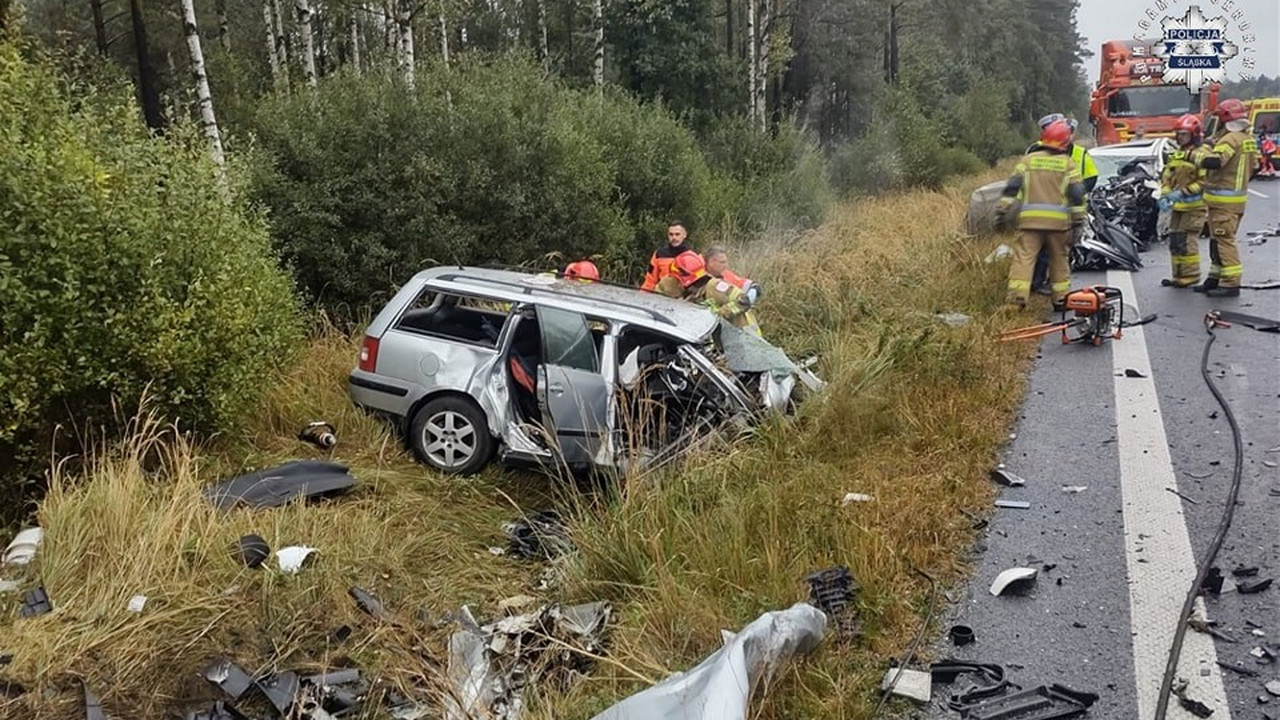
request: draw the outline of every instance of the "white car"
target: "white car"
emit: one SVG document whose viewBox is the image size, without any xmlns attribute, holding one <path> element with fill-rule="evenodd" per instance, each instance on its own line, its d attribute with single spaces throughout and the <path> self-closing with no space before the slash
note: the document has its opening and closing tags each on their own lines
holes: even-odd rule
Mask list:
<svg viewBox="0 0 1280 720">
<path fill-rule="evenodd" d="M 1158 178 L 1168 158 L 1176 148 L 1172 139 L 1165 137 L 1156 137 L 1133 140 L 1127 142 L 1090 148 L 1086 151 L 1096 166 L 1098 173 L 1097 185 L 1102 186 L 1110 179 L 1118 175 L 1121 169 L 1131 161 L 1140 160 L 1147 164 L 1152 175 Z"/>
</svg>

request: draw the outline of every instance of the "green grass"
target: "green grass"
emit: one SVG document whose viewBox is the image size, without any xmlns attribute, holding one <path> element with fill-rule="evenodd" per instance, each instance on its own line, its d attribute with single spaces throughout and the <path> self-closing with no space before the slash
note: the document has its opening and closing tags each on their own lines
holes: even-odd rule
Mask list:
<svg viewBox="0 0 1280 720">
<path fill-rule="evenodd" d="M 963 511 L 984 514 L 995 492 L 986 477 L 1022 397 L 1028 347 L 993 343 L 992 335 L 1021 321 L 996 309 L 1003 297 L 1004 266 L 981 263 L 996 241 L 959 235 L 968 189 L 990 178 L 972 178 L 939 192 L 913 192 L 845 204 L 816 232 L 766 237 L 735 256 L 735 267 L 767 285 L 760 313 L 766 335 L 797 355 L 818 351 L 829 393 L 804 405 L 798 417 L 759 428 L 750 438 L 704 452 L 655 475 L 630 478 L 618 489 L 586 494 L 525 473 L 495 469 L 471 479 L 442 478 L 413 463 L 382 425 L 354 410 L 345 396 L 345 376 L 356 358 L 356 338 L 321 332 L 296 368 L 289 368 L 246 435 L 194 447 L 142 413 L 129 443 L 98 455 L 83 477 L 55 473 L 38 515 L 47 537 L 25 580 L 46 586 L 58 610 L 47 616 L 19 620 L 14 602 L 0 613 L 0 651 L 15 653 L 2 675 L 32 691 L 0 705 L 0 717 L 74 717 L 79 713 L 77 678 L 86 678 L 116 715 L 155 717 L 189 699 L 216 695 L 195 673 L 209 656 L 229 654 L 249 670 L 330 665 L 349 660 L 393 685 L 437 687 L 450 628 L 436 621 L 465 603 L 485 622 L 503 598 L 523 594 L 547 600 L 615 602 L 610 658 L 563 695 L 549 691 L 530 697 L 529 718 L 584 718 L 674 670 L 686 669 L 720 645 L 719 633 L 806 598 L 805 575 L 835 564 L 847 564 L 860 584 L 861 635 L 851 643 L 825 642 L 813 657 L 787 668 L 755 707 L 757 718 L 866 718 L 887 658 L 905 650 L 920 623 L 928 588 L 912 567 L 950 584 L 963 579 L 974 532 Z M 296 441 L 297 428 L 314 419 L 327 419 L 339 428 L 334 458 L 349 464 L 362 483 L 352 495 L 322 505 L 220 514 L 202 500 L 199 487 L 254 467 L 323 454 Z M 537 590 L 541 566 L 489 554 L 487 547 L 504 544 L 501 522 L 553 504 L 570 514 L 579 554 L 560 565 L 560 583 L 550 591 Z M 238 536 L 258 532 L 274 547 L 303 543 L 320 549 L 315 563 L 295 576 L 240 568 L 226 551 Z M 345 593 L 352 584 L 371 590 L 398 614 L 398 627 L 363 617 Z M 951 329 L 931 317 L 943 311 L 966 312 L 973 322 Z M 356 632 L 341 646 L 327 642 L 329 631 L 346 623 Z M 152 598 L 139 616 L 124 609 L 135 592 Z M 876 500 L 840 507 L 847 492 L 868 493 Z"/>
</svg>

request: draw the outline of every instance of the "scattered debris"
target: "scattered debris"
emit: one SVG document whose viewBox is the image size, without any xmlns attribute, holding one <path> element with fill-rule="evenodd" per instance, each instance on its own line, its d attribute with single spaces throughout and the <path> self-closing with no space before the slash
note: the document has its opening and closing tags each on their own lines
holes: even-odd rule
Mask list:
<svg viewBox="0 0 1280 720">
<path fill-rule="evenodd" d="M 144 595 L 139 594 L 131 597 L 127 605 L 127 611 L 134 613 L 141 613 L 143 610 L 148 600 L 148 597 Z"/>
<path fill-rule="evenodd" d="M 848 639 L 856 636 L 860 628 L 853 604 L 860 589 L 847 566 L 840 565 L 826 570 L 813 573 L 806 578 L 809 588 L 810 603 L 827 615 L 835 625 L 839 638 Z"/>
<path fill-rule="evenodd" d="M 107 716 L 103 710 L 101 701 L 97 695 L 89 688 L 88 684 L 82 682 L 82 686 L 84 702 L 84 710 L 85 720 L 107 720 Z"/>
<path fill-rule="evenodd" d="M 224 511 L 243 505 L 257 509 L 282 506 L 298 497 L 315 500 L 345 493 L 357 484 L 357 479 L 348 473 L 348 467 L 338 463 L 323 461 L 297 461 L 239 476 L 215 486 L 207 487 L 203 493 L 215 506 Z"/>
<path fill-rule="evenodd" d="M 1125 369 L 1124 376 L 1128 378 L 1147 378 L 1148 376 L 1140 371 L 1130 368 Z"/>
<path fill-rule="evenodd" d="M 922 703 L 929 703 L 931 699 L 931 687 L 932 677 L 930 673 L 894 667 L 887 670 L 882 682 L 880 690 L 890 690 L 891 694 L 909 698 Z"/>
<path fill-rule="evenodd" d="M 949 629 L 949 634 L 953 642 L 957 646 L 963 646 L 971 643 L 975 641 L 975 633 L 971 627 L 964 625 L 956 625 Z"/>
<path fill-rule="evenodd" d="M 1259 567 L 1251 567 L 1239 566 L 1232 570 L 1231 574 L 1236 577 L 1252 577 L 1257 575 L 1259 571 Z"/>
<path fill-rule="evenodd" d="M 994 503 L 996 507 L 1012 509 L 1029 509 L 1031 506 L 1029 502 L 1024 501 L 998 500 Z"/>
<path fill-rule="evenodd" d="M 1188 627 L 1201 633 L 1210 635 L 1225 642 L 1234 643 L 1238 641 L 1235 638 L 1215 628 L 1217 623 L 1213 621 L 1208 621 L 1199 617 L 1190 617 L 1187 622 Z"/>
<path fill-rule="evenodd" d="M 696 715 L 701 720 L 746 720 L 753 691 L 770 682 L 783 662 L 795 655 L 810 653 L 820 642 L 826 627 L 826 617 L 821 611 L 805 603 L 798 603 L 789 609 L 765 613 L 736 634 L 724 632 L 724 645 L 691 670 L 674 674 L 658 684 L 627 698 L 596 716 L 591 720 L 662 720 Z"/>
<path fill-rule="evenodd" d="M 1059 684 L 1051 684 L 991 699 L 965 706 L 962 715 L 968 720 L 1055 720 L 1083 715 L 1099 699 L 1096 694 L 1076 691 Z"/>
<path fill-rule="evenodd" d="M 1280 696 L 1280 680 L 1274 680 L 1266 683 L 1265 688 L 1269 694 L 1276 696 Z"/>
<path fill-rule="evenodd" d="M 348 594 L 355 602 L 359 609 L 373 617 L 382 620 L 389 619 L 389 614 L 379 599 L 361 588 L 353 586 L 348 589 Z"/>
<path fill-rule="evenodd" d="M 990 264 L 998 260 L 1003 259 L 1012 255 L 1012 248 L 1006 244 L 1002 243 L 984 258 L 984 264 Z"/>
<path fill-rule="evenodd" d="M 1216 664 L 1225 669 L 1247 677 L 1256 677 L 1259 673 L 1238 663 L 1233 664 L 1220 660 L 1218 660 Z"/>
<path fill-rule="evenodd" d="M 1199 504 L 1198 501 L 1180 492 L 1174 488 L 1170 487 L 1166 487 L 1165 489 L 1175 495 L 1187 502 L 1193 504 Z"/>
<path fill-rule="evenodd" d="M 238 700 L 250 689 L 254 686 L 253 679 L 239 666 L 225 658 L 220 658 L 213 661 L 200 672 L 201 676 L 220 689 L 233 700 Z"/>
<path fill-rule="evenodd" d="M 1070 494 L 1076 494 L 1081 493 L 1087 490 L 1089 486 L 1062 486 L 1062 492 Z"/>
<path fill-rule="evenodd" d="M 1280 464 L 1275 461 L 1267 460 L 1263 460 L 1263 465 L 1269 468 L 1277 468 Z"/>
<path fill-rule="evenodd" d="M 1258 659 L 1267 661 L 1268 663 L 1273 662 L 1277 659 L 1277 651 L 1266 644 L 1263 644 L 1250 650 L 1250 654 Z"/>
<path fill-rule="evenodd" d="M 330 449 L 336 445 L 336 429 L 330 423 L 323 421 L 314 421 L 303 427 L 298 436 L 299 440 L 313 444 L 322 449 Z"/>
<path fill-rule="evenodd" d="M 572 606 L 547 605 L 532 613 L 505 617 L 481 627 L 465 606 L 457 613 L 462 629 L 452 635 L 449 642 L 448 677 L 455 689 L 446 700 L 444 717 L 450 720 L 481 717 L 497 720 L 518 720 L 523 710 L 523 690 L 527 685 L 549 678 L 563 688 L 576 674 L 585 670 L 602 650 L 604 633 L 612 611 L 608 601 Z"/>
<path fill-rule="evenodd" d="M 297 674 L 291 670 L 263 677 L 255 681 L 255 687 L 262 693 L 281 715 L 286 714 L 298 698 L 299 688 L 299 679 Z"/>
<path fill-rule="evenodd" d="M 1261 629 L 1255 628 L 1251 630 L 1251 634 L 1260 637 L 1266 637 L 1266 632 Z"/>
<path fill-rule="evenodd" d="M 17 581 L 5 580 L 0 580 L 0 594 L 15 592 L 20 589 L 20 585 Z"/>
<path fill-rule="evenodd" d="M 29 564 L 34 557 L 37 549 L 43 538 L 43 530 L 38 526 L 20 531 L 7 547 L 3 560 L 3 564 L 23 565 Z"/>
<path fill-rule="evenodd" d="M 949 312 L 947 313 L 938 313 L 934 315 L 934 318 L 951 327 L 960 327 L 969 323 L 971 319 L 968 315 L 960 313 Z"/>
<path fill-rule="evenodd" d="M 280 570 L 289 574 L 295 574 L 301 569 L 306 561 L 318 549 L 305 546 L 289 546 L 276 551 L 277 560 Z"/>
<path fill-rule="evenodd" d="M 1194 479 L 1207 479 L 1215 474 L 1215 470 L 1209 470 L 1204 472 L 1188 471 L 1185 472 L 1186 475 Z"/>
<path fill-rule="evenodd" d="M 1038 572 L 1035 568 L 1015 567 L 1003 571 L 996 577 L 989 590 L 991 595 L 998 596 L 1002 594 L 1012 585 L 1019 583 L 1030 583 L 1036 579 Z"/>
<path fill-rule="evenodd" d="M 874 500 L 872 496 L 860 493 L 848 493 L 843 497 L 841 504 L 843 507 L 855 502 L 861 503 L 870 502 Z"/>
<path fill-rule="evenodd" d="M 51 612 L 53 608 L 49 597 L 44 587 L 41 586 L 24 594 L 21 602 L 20 613 L 21 618 L 31 617 Z"/>
<path fill-rule="evenodd" d="M 1266 590 L 1273 584 L 1273 578 L 1269 578 L 1253 583 L 1237 583 L 1237 592 L 1241 594 L 1253 594 L 1260 593 Z"/>
<path fill-rule="evenodd" d="M 1213 595 L 1220 595 L 1223 584 L 1224 578 L 1219 568 L 1212 566 L 1201 584 L 1201 589 Z"/>
<path fill-rule="evenodd" d="M 931 674 L 934 682 L 949 684 L 954 682 L 959 675 L 969 673 L 980 675 L 990 683 L 986 685 L 970 685 L 965 691 L 951 694 L 947 700 L 947 705 L 950 709 L 960 712 L 984 699 L 1003 693 L 1010 686 L 1003 667 L 995 664 L 982 664 L 945 659 L 931 665 Z"/>
<path fill-rule="evenodd" d="M 1003 466 L 999 466 L 991 471 L 990 475 L 992 480 L 998 483 L 1006 486 L 1015 487 L 1025 486 L 1026 482 L 1025 479 L 1003 468 Z"/>
<path fill-rule="evenodd" d="M 508 537 L 510 552 L 521 558 L 539 560 L 553 560 L 562 555 L 574 552 L 576 548 L 569 538 L 567 528 L 557 511 L 548 509 L 502 525 Z"/>
<path fill-rule="evenodd" d="M 241 536 L 233 548 L 233 554 L 241 563 L 250 568 L 259 568 L 271 554 L 270 546 L 261 536 L 254 534 Z"/>
</svg>

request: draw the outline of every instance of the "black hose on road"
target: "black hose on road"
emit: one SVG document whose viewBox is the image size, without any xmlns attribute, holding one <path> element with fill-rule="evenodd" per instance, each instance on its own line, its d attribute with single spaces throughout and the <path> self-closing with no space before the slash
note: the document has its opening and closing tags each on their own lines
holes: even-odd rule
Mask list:
<svg viewBox="0 0 1280 720">
<path fill-rule="evenodd" d="M 1203 560 L 1199 564 L 1198 571 L 1182 607 L 1165 671 L 1163 676 L 1154 720 L 1165 720 L 1174 679 L 1189 619 L 1193 610 L 1195 600 L 1230 527 L 1234 514 L 1242 478 L 1243 446 L 1241 433 L 1232 409 L 1214 382 L 1208 370 L 1210 352 L 1216 338 L 1214 331 L 1216 320 L 1211 316 L 1206 319 L 1207 340 L 1204 347 L 1200 366 L 1202 377 L 1221 408 L 1230 426 L 1234 448 L 1234 461 L 1232 482 L 1228 498 L 1219 526 Z"/>
</svg>

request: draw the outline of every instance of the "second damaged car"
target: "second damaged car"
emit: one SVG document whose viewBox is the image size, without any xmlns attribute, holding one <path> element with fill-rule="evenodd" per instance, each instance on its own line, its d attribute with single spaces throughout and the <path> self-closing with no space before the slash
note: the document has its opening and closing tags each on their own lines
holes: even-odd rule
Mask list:
<svg viewBox="0 0 1280 720">
<path fill-rule="evenodd" d="M 723 321 L 704 307 L 627 287 L 567 280 L 550 275 L 489 268 L 437 267 L 417 273 L 369 324 L 348 387 L 355 405 L 393 420 L 420 461 L 448 474 L 473 474 L 497 457 L 507 462 L 570 470 L 591 469 L 624 470 L 664 462 L 718 430 L 747 427 L 766 413 L 790 411 L 803 392 L 821 390 L 823 383 L 772 345 Z"/>
</svg>

